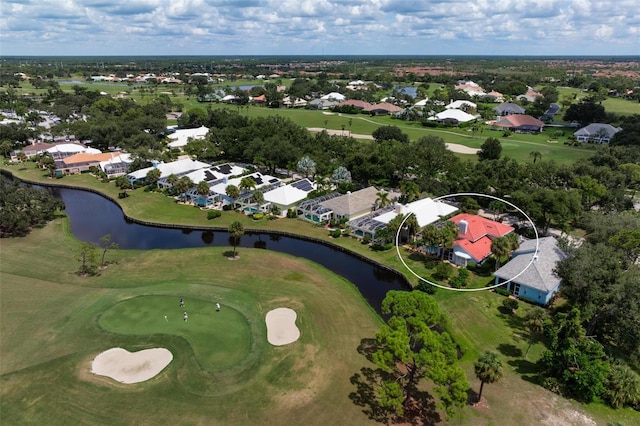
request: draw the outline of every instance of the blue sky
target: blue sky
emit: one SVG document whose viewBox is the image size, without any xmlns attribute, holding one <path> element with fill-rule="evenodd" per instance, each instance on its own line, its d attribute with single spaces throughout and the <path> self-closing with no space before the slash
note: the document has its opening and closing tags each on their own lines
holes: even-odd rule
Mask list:
<svg viewBox="0 0 640 426">
<path fill-rule="evenodd" d="M 322 55 L 386 55 L 390 54 L 417 55 L 640 55 L 640 0 L 276 0 L 0 0 L 0 55 Z"/>
</svg>

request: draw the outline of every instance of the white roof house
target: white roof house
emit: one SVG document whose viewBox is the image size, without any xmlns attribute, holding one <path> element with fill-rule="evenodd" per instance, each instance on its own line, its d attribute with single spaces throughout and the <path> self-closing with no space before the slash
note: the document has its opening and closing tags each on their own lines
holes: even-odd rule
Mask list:
<svg viewBox="0 0 640 426">
<path fill-rule="evenodd" d="M 442 121 L 447 120 L 454 120 L 458 122 L 467 122 L 475 120 L 476 118 L 475 116 L 458 109 L 448 109 L 439 113 L 432 117 L 427 118 L 430 120 L 438 120 Z"/>
<path fill-rule="evenodd" d="M 282 210 L 288 209 L 307 197 L 311 191 L 316 190 L 316 184 L 305 178 L 299 181 L 294 182 L 287 185 L 281 186 L 265 193 L 264 194 L 264 200 L 278 206 Z"/>
<path fill-rule="evenodd" d="M 251 177 L 256 183 L 255 189 L 261 189 L 273 185 L 280 184 L 281 180 L 275 177 L 269 175 L 265 175 L 259 172 L 256 172 L 249 175 L 229 179 L 225 182 L 220 182 L 210 187 L 210 190 L 215 193 L 226 196 L 226 190 L 227 186 L 232 185 L 239 187 L 241 182 L 243 178 Z"/>
<path fill-rule="evenodd" d="M 160 178 L 165 178 L 172 174 L 180 177 L 195 170 L 211 167 L 206 163 L 189 159 L 182 159 L 168 163 L 159 163 L 153 166 L 131 172 L 126 175 L 133 181 L 144 179 L 149 171 L 155 168 L 159 169 L 161 173 Z"/>
<path fill-rule="evenodd" d="M 421 100 L 415 103 L 414 106 L 417 107 L 422 107 L 426 106 L 427 102 L 428 102 L 428 98 Z"/>
<path fill-rule="evenodd" d="M 406 205 L 397 204 L 395 210 L 383 214 L 374 218 L 374 220 L 387 224 L 399 214 L 407 214 L 412 213 L 416 215 L 416 218 L 420 227 L 423 227 L 439 220 L 443 217 L 447 216 L 457 211 L 458 208 L 440 201 L 435 201 L 430 198 L 420 199 Z"/>
<path fill-rule="evenodd" d="M 474 103 L 466 100 L 457 100 L 452 102 L 445 106 L 446 109 L 461 109 L 464 107 L 476 109 L 478 105 Z"/>
<path fill-rule="evenodd" d="M 57 144 L 46 149 L 47 153 L 48 151 L 55 160 L 60 159 L 68 157 L 79 153 L 98 154 L 102 153 L 100 150 L 93 148 L 86 147 L 82 145 L 75 143 L 60 143 L 62 144 Z"/>
<path fill-rule="evenodd" d="M 171 140 L 168 144 L 169 148 L 181 148 L 187 145 L 189 138 L 200 139 L 204 139 L 209 132 L 209 128 L 203 126 L 198 128 L 184 129 L 178 129 L 167 137 Z"/>
<path fill-rule="evenodd" d="M 210 166 L 212 167 L 198 169 L 191 172 L 186 175 L 196 185 L 202 181 L 211 182 L 233 176 L 238 176 L 244 173 L 247 170 L 239 166 L 228 164 L 229 163 L 216 166 Z"/>
<path fill-rule="evenodd" d="M 325 95 L 320 98 L 320 99 L 325 100 L 332 100 L 340 102 L 345 100 L 346 98 L 345 96 L 337 92 L 332 92 L 330 93 Z"/>
<path fill-rule="evenodd" d="M 126 174 L 130 165 L 133 161 L 131 154 L 125 153 L 121 153 L 118 155 L 112 155 L 111 158 L 105 161 L 101 161 L 99 164 L 100 169 L 109 177 L 114 177 Z"/>
</svg>

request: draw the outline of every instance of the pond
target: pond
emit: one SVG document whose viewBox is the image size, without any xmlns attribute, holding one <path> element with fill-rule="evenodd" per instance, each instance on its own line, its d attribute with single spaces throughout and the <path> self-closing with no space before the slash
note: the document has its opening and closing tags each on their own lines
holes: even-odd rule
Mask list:
<svg viewBox="0 0 640 426">
<path fill-rule="evenodd" d="M 117 243 L 121 249 L 167 249 L 215 246 L 230 246 L 229 235 L 226 231 L 215 231 L 203 229 L 175 229 L 144 225 L 128 221 L 117 204 L 97 194 L 82 190 L 54 187 L 44 187 L 51 193 L 65 202 L 67 215 L 70 217 L 71 231 L 76 238 L 86 242 L 97 243 L 105 234 L 110 234 L 113 242 Z M 267 249 L 309 259 L 344 277 L 356 286 L 364 297 L 376 311 L 380 312 L 381 303 L 388 290 L 407 290 L 406 283 L 403 277 L 392 271 L 369 262 L 354 255 L 323 244 L 298 238 L 247 231 L 240 241 L 239 247 L 247 247 Z"/>
</svg>

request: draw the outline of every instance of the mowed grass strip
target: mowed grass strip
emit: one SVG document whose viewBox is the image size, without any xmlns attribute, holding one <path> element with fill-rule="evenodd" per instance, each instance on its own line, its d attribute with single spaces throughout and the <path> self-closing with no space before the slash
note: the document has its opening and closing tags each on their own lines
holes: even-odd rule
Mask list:
<svg viewBox="0 0 640 426">
<path fill-rule="evenodd" d="M 62 218 L 24 238 L 3 240 L 0 269 L 2 321 L 0 395 L 0 409 L 7 424 L 106 424 L 112 422 L 153 424 L 331 424 L 337 417 L 349 424 L 366 424 L 369 420 L 347 396 L 354 390 L 348 378 L 368 363 L 356 350 L 362 338 L 373 336 L 381 321 L 351 284 L 312 262 L 263 250 L 240 249 L 240 260 L 227 260 L 224 247 L 159 251 L 118 251 L 109 256 L 114 261 L 96 277 L 82 278 L 73 273 L 79 267 L 73 251 L 81 245 L 67 233 Z M 124 385 L 90 373 L 90 362 L 97 354 L 114 346 L 132 351 L 163 346 L 174 354 L 174 360 L 157 378 L 137 385 Z M 286 306 L 298 312 L 299 341 L 276 348 L 267 343 L 264 317 L 269 310 Z M 165 310 L 176 311 L 167 318 L 179 323 L 174 330 L 161 330 Z M 221 315 L 229 315 L 229 323 L 221 324 L 220 334 L 208 333 L 209 322 L 222 321 Z M 190 321 L 184 323 L 178 298 L 184 297 Z M 195 334 L 184 328 L 205 321 Z M 234 341 L 245 333 L 250 330 L 249 342 Z M 216 301 L 222 304 L 221 312 L 215 312 Z M 235 345 L 242 349 L 237 354 L 230 350 Z"/>
</svg>

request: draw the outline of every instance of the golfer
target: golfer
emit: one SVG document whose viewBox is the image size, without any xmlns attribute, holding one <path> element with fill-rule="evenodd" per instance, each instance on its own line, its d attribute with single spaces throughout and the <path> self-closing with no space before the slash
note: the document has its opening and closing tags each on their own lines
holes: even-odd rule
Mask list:
<svg viewBox="0 0 640 426">
<path fill-rule="evenodd" d="M 183 317 L 184 317 L 184 318 L 185 323 L 188 319 L 188 315 L 186 311 L 185 310 Z"/>
<path fill-rule="evenodd" d="M 185 306 L 183 298 L 181 297 L 179 302 L 179 306 L 182 307 L 184 307 Z"/>
<path fill-rule="evenodd" d="M 221 307 L 219 303 L 216 303 L 216 311 L 220 311 L 220 309 Z"/>
</svg>

